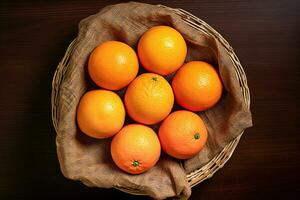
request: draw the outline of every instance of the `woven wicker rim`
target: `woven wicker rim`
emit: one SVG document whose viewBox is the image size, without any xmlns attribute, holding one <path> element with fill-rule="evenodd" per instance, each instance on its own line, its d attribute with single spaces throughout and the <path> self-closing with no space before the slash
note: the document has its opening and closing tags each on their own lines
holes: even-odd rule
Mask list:
<svg viewBox="0 0 300 200">
<path fill-rule="evenodd" d="M 250 93 L 248 88 L 246 75 L 239 60 L 235 54 L 233 49 L 225 39 L 215 30 L 205 22 L 188 12 L 182 9 L 178 8 L 172 8 L 162 5 L 157 5 L 158 7 L 162 7 L 170 10 L 182 18 L 184 22 L 195 29 L 216 39 L 224 46 L 226 50 L 229 55 L 231 60 L 234 65 L 237 78 L 239 82 L 244 101 L 247 107 L 250 108 Z M 190 185 L 192 187 L 207 179 L 212 177 L 214 173 L 224 166 L 225 163 L 229 160 L 233 153 L 243 133 L 242 133 L 232 141 L 228 144 L 212 159 L 206 164 L 202 167 L 188 174 L 187 178 Z M 56 108 L 59 104 L 58 99 L 60 84 L 62 83 L 66 70 L 68 67 L 69 60 L 75 48 L 76 42 L 76 38 L 69 46 L 64 56 L 60 62 L 55 72 L 52 83 L 51 105 L 52 107 L 52 119 L 56 132 L 59 119 L 59 114 Z M 119 187 L 115 188 L 131 194 L 140 195 L 147 195 L 141 191 L 131 188 Z"/>
</svg>

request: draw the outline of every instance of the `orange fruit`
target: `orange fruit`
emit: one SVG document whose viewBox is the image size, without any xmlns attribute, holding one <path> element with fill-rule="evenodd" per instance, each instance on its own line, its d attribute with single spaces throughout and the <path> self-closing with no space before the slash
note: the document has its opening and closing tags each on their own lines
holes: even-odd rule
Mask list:
<svg viewBox="0 0 300 200">
<path fill-rule="evenodd" d="M 79 103 L 77 111 L 77 119 L 78 125 L 82 132 L 86 134 L 91 137 L 98 138 L 106 138 L 111 136 L 117 133 L 122 127 L 124 123 L 125 117 L 125 109 L 122 101 L 119 96 L 115 93 L 111 91 L 103 90 L 94 90 L 88 92 L 84 94 Z"/>
<path fill-rule="evenodd" d="M 150 128 L 146 126 L 138 124 L 132 124 L 126 126 L 121 129 L 119 133 L 115 135 L 112 141 L 111 146 L 111 153 L 113 160 L 118 167 L 126 172 L 133 174 L 138 174 L 142 173 L 146 171 L 155 165 L 158 160 L 160 156 L 161 148 L 158 137 L 154 131 Z"/>
<path fill-rule="evenodd" d="M 159 122 L 165 118 L 170 113 L 173 106 L 174 101 L 174 97 L 172 89 L 170 85 L 165 78 L 157 74 L 151 73 L 144 73 L 139 76 L 133 81 L 131 82 L 126 91 L 124 100 L 125 106 L 130 117 L 136 121 L 145 124 L 154 124 Z"/>
<path fill-rule="evenodd" d="M 157 73 L 163 75 L 167 75 L 177 70 L 183 63 L 185 59 L 187 52 L 187 47 L 184 39 L 180 33 L 176 30 L 170 27 L 166 26 L 156 26 L 151 28 L 143 34 L 138 44 L 138 53 L 140 61 L 144 67 L 146 69 L 151 72 Z"/>
<path fill-rule="evenodd" d="M 216 104 L 221 97 L 222 93 L 222 83 L 219 76 L 217 72 L 213 67 L 213 66 L 205 62 L 199 61 L 192 61 L 182 66 L 176 73 L 172 81 L 172 87 L 174 91 L 176 101 L 183 107 L 192 111 L 201 111 L 206 110 L 210 108 Z"/>
<path fill-rule="evenodd" d="M 89 74 L 92 80 L 99 86 L 106 89 L 113 90 L 118 90 L 128 85 L 136 76 L 138 72 L 139 65 L 137 56 L 135 52 L 131 47 L 124 43 L 117 41 L 108 41 L 103 43 L 94 49 L 90 56 L 88 64 L 88 68 Z"/>
<path fill-rule="evenodd" d="M 172 113 L 164 120 L 159 129 L 159 139 L 163 150 L 169 155 L 178 159 L 186 159 L 190 158 L 194 156 L 202 149 L 206 142 L 208 137 L 206 128 L 201 118 L 196 114 L 190 111 L 181 110 Z"/>
</svg>

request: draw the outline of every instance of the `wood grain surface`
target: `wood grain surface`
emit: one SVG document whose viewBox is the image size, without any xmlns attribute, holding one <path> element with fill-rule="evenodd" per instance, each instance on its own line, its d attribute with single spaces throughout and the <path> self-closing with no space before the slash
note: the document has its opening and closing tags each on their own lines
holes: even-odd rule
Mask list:
<svg viewBox="0 0 300 200">
<path fill-rule="evenodd" d="M 300 195 L 300 134 L 299 121 L 300 57 L 300 1 L 294 0 L 284 1 L 262 0 L 258 1 L 246 0 L 239 1 L 235 0 L 208 0 L 160 1 L 143 1 L 154 4 L 164 4 L 171 7 L 180 7 L 203 19 L 223 35 L 234 48 L 246 72 L 251 93 L 251 109 L 253 113 L 254 127 L 246 131 L 230 161 L 210 179 L 193 188 L 190 200 L 207 199 L 292 199 L 292 195 Z M 95 13 L 106 5 L 118 3 L 123 1 L 30 1 L 14 1 L 2 0 L 0 4 L 0 199 L 41 199 L 47 196 L 53 199 L 104 199 L 151 199 L 148 197 L 134 196 L 112 189 L 87 188 L 82 183 L 65 179 L 60 171 L 56 153 L 55 134 L 51 119 L 50 97 L 52 76 L 69 43 L 76 37 L 78 24 L 81 19 Z"/>
</svg>

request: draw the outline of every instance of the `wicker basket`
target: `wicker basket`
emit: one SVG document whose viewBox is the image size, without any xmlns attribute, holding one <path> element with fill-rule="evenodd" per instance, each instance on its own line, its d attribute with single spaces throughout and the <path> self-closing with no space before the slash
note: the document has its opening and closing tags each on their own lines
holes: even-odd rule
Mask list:
<svg viewBox="0 0 300 200">
<path fill-rule="evenodd" d="M 241 65 L 239 60 L 235 54 L 232 47 L 229 44 L 220 34 L 205 22 L 197 17 L 182 9 L 176 9 L 167 7 L 162 5 L 158 5 L 159 7 L 163 7 L 170 10 L 182 18 L 185 23 L 192 27 L 201 32 L 217 39 L 226 49 L 235 68 L 236 75 L 239 82 L 245 103 L 249 109 L 250 107 L 250 95 L 246 77 L 245 73 Z M 187 175 L 187 178 L 190 185 L 192 187 L 213 176 L 214 173 L 224 166 L 225 163 L 229 160 L 233 153 L 243 133 L 243 131 L 241 134 L 228 144 L 212 159 L 208 163 L 202 167 L 194 171 Z M 55 72 L 52 83 L 52 92 L 51 96 L 52 110 L 52 120 L 55 128 L 57 131 L 57 126 L 58 112 L 57 114 L 58 97 L 60 85 L 63 79 L 69 60 L 74 48 L 74 43 L 75 39 L 69 46 L 63 58 L 59 64 Z M 122 188 L 118 187 L 117 189 L 131 194 L 140 195 L 145 195 L 137 190 Z"/>
</svg>

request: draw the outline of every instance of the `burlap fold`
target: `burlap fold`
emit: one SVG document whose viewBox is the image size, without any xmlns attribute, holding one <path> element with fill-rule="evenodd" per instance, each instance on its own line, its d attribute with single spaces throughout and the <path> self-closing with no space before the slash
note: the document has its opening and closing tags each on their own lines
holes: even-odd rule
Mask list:
<svg viewBox="0 0 300 200">
<path fill-rule="evenodd" d="M 246 128 L 252 126 L 251 114 L 245 105 L 237 78 L 234 69 L 233 64 L 223 46 L 215 39 L 199 32 L 183 22 L 181 18 L 168 9 L 146 4 L 131 2 L 106 7 L 96 14 L 81 21 L 79 25 L 79 33 L 75 43 L 75 48 L 72 54 L 63 80 L 60 87 L 58 111 L 59 117 L 56 140 L 58 157 L 63 174 L 68 178 L 82 181 L 85 185 L 107 188 L 116 187 L 138 190 L 157 199 L 163 199 L 167 197 L 177 196 L 181 199 L 187 199 L 191 193 L 191 189 L 187 181 L 186 174 L 201 167 L 211 159 L 229 142 L 236 137 Z M 86 92 L 90 85 L 90 81 L 86 73 L 86 66 L 89 55 L 96 46 L 107 40 L 117 40 L 127 43 L 135 49 L 140 36 L 148 29 L 156 25 L 166 25 L 174 27 L 183 35 L 188 45 L 188 55 L 186 61 L 195 60 L 204 60 L 218 67 L 224 86 L 225 91 L 220 102 L 213 108 L 200 114 L 209 131 L 209 139 L 204 149 L 194 158 L 181 162 L 166 155 L 162 155 L 157 165 L 147 172 L 140 175 L 133 175 L 127 174 L 118 169 L 113 162 L 110 155 L 110 139 L 98 140 L 88 137 L 81 133 L 76 124 L 76 109 L 81 96 Z"/>
</svg>

